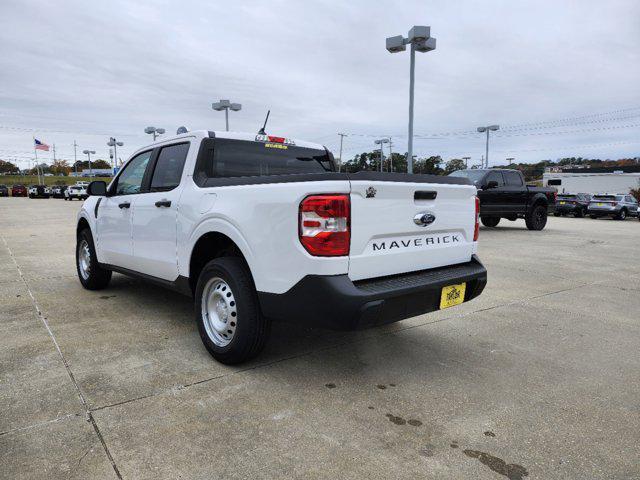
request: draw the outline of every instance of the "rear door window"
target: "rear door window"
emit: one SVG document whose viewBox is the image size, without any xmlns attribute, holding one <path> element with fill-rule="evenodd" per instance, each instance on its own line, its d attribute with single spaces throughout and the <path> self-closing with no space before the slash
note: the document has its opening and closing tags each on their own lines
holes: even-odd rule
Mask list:
<svg viewBox="0 0 640 480">
<path fill-rule="evenodd" d="M 519 173 L 514 171 L 515 172 L 503 172 L 504 179 L 507 186 L 522 186 L 523 184 L 522 179 Z"/>
<path fill-rule="evenodd" d="M 150 187 L 150 191 L 168 191 L 177 187 L 180 183 L 184 166 L 189 149 L 190 144 L 189 142 L 162 147 L 159 153 L 154 170 Z"/>
<path fill-rule="evenodd" d="M 236 177 L 282 175 L 292 174 L 321 173 L 333 171 L 333 165 L 327 151 L 323 149 L 315 149 L 275 143 L 226 139 L 216 139 L 213 150 L 213 158 L 206 159 L 205 170 L 208 177 Z"/>
<path fill-rule="evenodd" d="M 494 181 L 498 183 L 498 187 L 502 187 L 504 186 L 504 182 L 503 177 L 501 172 L 493 171 L 489 172 L 486 178 L 485 182 L 488 186 L 488 183 Z"/>
</svg>

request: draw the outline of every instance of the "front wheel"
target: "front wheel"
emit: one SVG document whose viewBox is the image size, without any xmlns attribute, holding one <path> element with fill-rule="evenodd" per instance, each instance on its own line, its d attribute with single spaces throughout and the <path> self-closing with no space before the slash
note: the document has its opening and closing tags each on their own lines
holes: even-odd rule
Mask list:
<svg viewBox="0 0 640 480">
<path fill-rule="evenodd" d="M 544 205 L 537 205 L 532 208 L 525 218 L 526 225 L 529 230 L 533 230 L 538 231 L 543 230 L 546 225 L 547 221 L 547 207 Z"/>
<path fill-rule="evenodd" d="M 584 217 L 585 212 L 584 211 L 582 208 L 579 208 L 574 211 L 574 217 L 576 218 L 580 218 Z"/>
<path fill-rule="evenodd" d="M 484 216 L 482 216 L 481 219 L 482 224 L 487 227 L 495 227 L 498 225 L 500 221 L 500 217 Z"/>
<path fill-rule="evenodd" d="M 249 271 L 242 259 L 235 257 L 222 257 L 213 260 L 206 264 L 199 276 L 195 294 L 195 314 L 201 339 L 209 352 L 215 359 L 224 364 L 237 364 L 248 360 L 258 355 L 265 345 L 269 330 L 269 322 L 261 313 L 255 288 Z"/>
<path fill-rule="evenodd" d="M 109 283 L 113 272 L 103 268 L 98 264 L 97 257 L 91 232 L 87 227 L 78 234 L 76 253 L 76 262 L 78 277 L 83 287 L 89 290 L 97 290 L 104 289 Z"/>
<path fill-rule="evenodd" d="M 592 214 L 588 216 L 592 219 L 597 219 L 597 216 L 596 215 L 592 215 Z"/>
<path fill-rule="evenodd" d="M 622 209 L 620 213 L 619 213 L 617 217 L 614 217 L 618 220 L 625 220 L 627 216 L 627 213 L 625 209 Z"/>
</svg>

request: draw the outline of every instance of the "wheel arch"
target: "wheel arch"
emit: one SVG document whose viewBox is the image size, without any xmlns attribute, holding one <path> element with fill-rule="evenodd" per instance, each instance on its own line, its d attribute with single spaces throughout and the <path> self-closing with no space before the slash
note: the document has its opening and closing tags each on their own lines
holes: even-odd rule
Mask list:
<svg viewBox="0 0 640 480">
<path fill-rule="evenodd" d="M 541 193 L 536 193 L 532 199 L 531 204 L 529 211 L 531 212 L 534 208 L 540 205 L 545 206 L 543 207 L 548 207 L 549 203 L 549 202 L 545 195 Z"/>
<path fill-rule="evenodd" d="M 190 250 L 188 258 L 188 265 L 189 269 L 188 273 L 189 285 L 192 292 L 195 292 L 198 279 L 203 268 L 208 262 L 216 258 L 230 256 L 240 258 L 245 264 L 254 283 L 253 274 L 250 264 L 250 260 L 247 255 L 248 249 L 241 246 L 241 242 L 237 241 L 230 236 L 218 230 L 209 230 L 199 234 Z"/>
</svg>

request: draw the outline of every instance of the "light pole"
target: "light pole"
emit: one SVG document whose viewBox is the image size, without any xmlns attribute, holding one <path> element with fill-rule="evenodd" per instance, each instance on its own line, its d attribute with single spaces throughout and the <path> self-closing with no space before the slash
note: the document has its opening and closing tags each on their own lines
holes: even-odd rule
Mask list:
<svg viewBox="0 0 640 480">
<path fill-rule="evenodd" d="M 91 154 L 95 154 L 97 152 L 89 150 L 85 150 L 82 152 L 88 156 L 88 160 L 90 173 L 90 178 L 94 177 L 93 176 L 92 173 L 91 158 Z"/>
<path fill-rule="evenodd" d="M 515 158 L 513 157 L 507 157 L 506 159 L 509 165 L 510 166 Z"/>
<path fill-rule="evenodd" d="M 115 163 L 116 164 L 112 165 L 112 169 L 114 166 L 117 167 L 118 158 L 117 153 L 117 146 L 123 146 L 123 142 L 119 141 L 117 141 L 114 137 L 110 137 L 110 139 L 108 143 L 107 141 L 107 146 L 113 147 L 114 151 L 115 161 Z M 154 136 L 154 142 L 155 140 L 155 134 Z M 164 129 L 160 129 L 163 130 L 164 133 Z"/>
<path fill-rule="evenodd" d="M 499 130 L 499 125 L 492 125 L 488 126 L 478 127 L 477 130 L 480 133 L 485 133 L 486 131 L 486 149 L 485 160 L 486 168 L 488 168 L 489 164 L 489 137 L 490 131 L 495 131 Z"/>
<path fill-rule="evenodd" d="M 408 145 L 408 152 L 407 156 L 408 162 L 408 172 L 410 175 L 413 171 L 413 123 L 414 101 L 414 92 L 415 52 L 428 52 L 436 49 L 436 39 L 430 36 L 430 27 L 426 26 L 413 26 L 409 32 L 407 39 L 400 35 L 386 38 L 386 48 L 391 54 L 407 50 L 405 45 L 410 44 L 410 80 L 409 103 Z"/>
<path fill-rule="evenodd" d="M 384 139 L 375 140 L 374 142 L 375 144 L 380 146 L 380 172 L 384 171 L 383 170 L 384 155 L 383 152 L 383 146 L 385 143 L 389 143 L 389 139 L 387 138 L 382 138 Z"/>
<path fill-rule="evenodd" d="M 229 109 L 233 111 L 240 111 L 242 107 L 240 103 L 231 103 L 230 100 L 221 100 L 220 101 L 212 104 L 212 108 L 217 111 L 225 110 L 225 115 L 226 131 L 229 131 L 229 124 L 228 113 Z"/>
<path fill-rule="evenodd" d="M 468 157 L 462 157 L 463 160 L 465 160 L 466 169 L 468 169 L 468 161 L 472 158 L 467 156 Z"/>
<path fill-rule="evenodd" d="M 338 134 L 340 137 L 340 144 L 339 163 L 339 172 L 341 171 L 342 161 L 343 141 L 344 137 L 349 135 L 342 133 L 338 133 Z"/>
<path fill-rule="evenodd" d="M 156 141 L 156 137 L 165 133 L 165 129 L 163 128 L 158 128 L 151 126 L 145 128 L 145 133 L 149 134 L 153 134 L 153 139 L 154 143 Z"/>
</svg>

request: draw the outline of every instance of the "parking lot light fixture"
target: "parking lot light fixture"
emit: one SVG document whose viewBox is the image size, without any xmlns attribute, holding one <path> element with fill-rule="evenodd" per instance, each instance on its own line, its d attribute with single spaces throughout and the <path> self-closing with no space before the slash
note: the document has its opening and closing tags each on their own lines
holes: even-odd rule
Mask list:
<svg viewBox="0 0 640 480">
<path fill-rule="evenodd" d="M 489 137 L 490 131 L 496 131 L 500 129 L 499 125 L 492 125 L 488 126 L 482 126 L 477 128 L 478 133 L 485 133 L 486 131 L 486 142 L 485 163 L 487 169 L 489 165 Z"/>
<path fill-rule="evenodd" d="M 153 140 L 155 143 L 157 136 L 161 135 L 165 133 L 165 129 L 163 128 L 158 128 L 151 126 L 145 128 L 145 133 L 154 135 L 153 136 Z"/>
<path fill-rule="evenodd" d="M 85 150 L 82 152 L 88 156 L 88 160 L 90 173 L 90 178 L 94 177 L 93 176 L 92 172 L 91 159 L 91 155 L 96 153 L 95 151 L 91 150 Z"/>
<path fill-rule="evenodd" d="M 386 38 L 386 49 L 391 53 L 397 53 L 406 50 L 406 45 L 410 44 L 410 76 L 409 99 L 408 147 L 407 160 L 407 166 L 409 174 L 413 173 L 413 127 L 414 103 L 415 51 L 423 53 L 435 50 L 436 46 L 436 39 L 430 36 L 430 26 L 414 26 L 409 30 L 407 39 L 400 35 Z"/>
<path fill-rule="evenodd" d="M 384 155 L 383 152 L 383 146 L 385 143 L 389 143 L 391 141 L 387 138 L 382 138 L 384 139 L 375 140 L 374 142 L 375 144 L 380 146 L 380 172 L 384 171 L 383 170 Z"/>
<path fill-rule="evenodd" d="M 212 108 L 217 111 L 225 111 L 225 119 L 226 131 L 229 131 L 229 121 L 228 114 L 229 110 L 236 111 L 240 111 L 242 107 L 240 103 L 233 103 L 229 101 L 231 100 L 225 99 L 226 100 L 221 99 L 220 101 L 212 104 Z"/>
<path fill-rule="evenodd" d="M 114 150 L 115 162 L 112 166 L 112 168 L 113 168 L 117 167 L 118 161 L 117 150 L 117 146 L 124 146 L 123 142 L 119 141 L 117 141 L 115 137 L 110 137 L 110 139 L 108 143 L 107 141 L 107 146 L 113 147 Z"/>
</svg>

